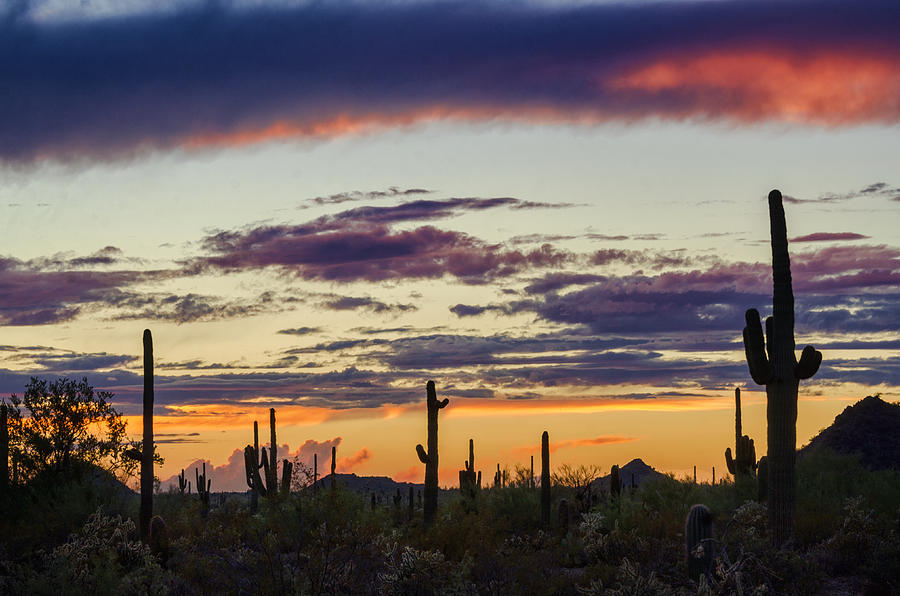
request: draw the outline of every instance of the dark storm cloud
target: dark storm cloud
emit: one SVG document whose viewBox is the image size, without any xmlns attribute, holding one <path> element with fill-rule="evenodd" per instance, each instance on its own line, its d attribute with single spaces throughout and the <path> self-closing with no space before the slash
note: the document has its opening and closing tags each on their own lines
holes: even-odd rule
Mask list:
<svg viewBox="0 0 900 596">
<path fill-rule="evenodd" d="M 26 162 L 44 158 L 106 158 L 128 156 L 144 150 L 241 144 L 273 138 L 318 137 L 436 118 L 595 122 L 611 120 L 628 122 L 648 118 L 723 120 L 742 123 L 784 119 L 825 125 L 899 121 L 895 91 L 898 74 L 900 7 L 894 0 L 863 0 L 851 3 L 836 0 L 615 3 L 488 3 L 460 0 L 447 2 L 379 3 L 337 2 L 231 8 L 217 2 L 102 19 L 37 22 L 20 13 L 0 19 L 0 77 L 7 92 L 0 94 L 0 160 Z M 797 90 L 787 99 L 784 88 Z"/>
</svg>

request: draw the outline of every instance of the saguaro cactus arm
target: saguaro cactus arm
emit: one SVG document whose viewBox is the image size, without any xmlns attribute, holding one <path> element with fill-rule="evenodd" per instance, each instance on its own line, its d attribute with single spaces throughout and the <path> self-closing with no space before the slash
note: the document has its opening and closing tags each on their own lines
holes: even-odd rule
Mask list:
<svg viewBox="0 0 900 596">
<path fill-rule="evenodd" d="M 797 379 L 803 380 L 811 378 L 818 370 L 822 361 L 822 354 L 811 346 L 806 346 L 801 353 L 801 357 L 795 369 L 795 375 Z"/>
<path fill-rule="evenodd" d="M 772 368 L 766 353 L 764 339 L 758 311 L 751 308 L 746 311 L 745 316 L 746 325 L 743 330 L 745 353 L 751 376 L 758 385 L 766 385 L 772 377 Z"/>
<path fill-rule="evenodd" d="M 416 451 L 419 459 L 421 463 L 425 464 L 429 464 L 429 459 L 427 454 L 425 450 L 421 444 L 416 444 Z"/>
</svg>

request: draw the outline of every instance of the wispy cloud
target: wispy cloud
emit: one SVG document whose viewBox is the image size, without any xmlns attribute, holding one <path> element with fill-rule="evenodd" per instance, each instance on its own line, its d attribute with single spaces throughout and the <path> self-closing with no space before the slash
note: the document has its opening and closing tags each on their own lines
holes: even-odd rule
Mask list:
<svg viewBox="0 0 900 596">
<path fill-rule="evenodd" d="M 800 243 L 805 242 L 840 241 L 849 241 L 867 239 L 871 237 L 851 232 L 817 232 L 791 238 L 790 242 Z"/>
<path fill-rule="evenodd" d="M 549 449 L 551 453 L 555 452 L 561 449 L 566 449 L 576 447 L 587 447 L 635 441 L 636 437 L 615 436 L 611 435 L 590 438 L 572 439 L 568 439 L 560 441 L 551 441 L 549 445 Z M 515 455 L 520 457 L 535 453 L 536 445 L 529 445 L 517 447 L 512 451 Z"/>
<path fill-rule="evenodd" d="M 430 194 L 435 191 L 419 188 L 414 188 L 402 189 L 393 186 L 383 191 L 348 191 L 325 196 L 315 197 L 306 201 L 302 208 L 307 208 L 312 205 L 322 206 L 323 205 L 332 205 L 352 202 L 367 201 L 398 197 L 405 198 L 417 195 Z"/>
</svg>

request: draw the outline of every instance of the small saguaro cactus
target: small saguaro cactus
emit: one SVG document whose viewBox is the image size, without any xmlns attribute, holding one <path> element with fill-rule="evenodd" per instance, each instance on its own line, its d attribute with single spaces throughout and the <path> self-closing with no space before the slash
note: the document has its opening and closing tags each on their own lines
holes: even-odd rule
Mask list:
<svg viewBox="0 0 900 596">
<path fill-rule="evenodd" d="M 550 521 L 551 493 L 549 436 L 548 431 L 542 432 L 541 449 L 541 522 L 544 527 L 549 527 Z"/>
<path fill-rule="evenodd" d="M 701 575 L 709 574 L 714 557 L 713 540 L 713 521 L 711 512 L 705 505 L 697 504 L 692 506 L 686 519 L 685 528 L 686 563 L 689 577 L 694 581 L 698 581 Z"/>
<path fill-rule="evenodd" d="M 169 555 L 169 540 L 167 527 L 162 517 L 158 516 L 152 517 L 149 528 L 149 542 L 152 555 L 158 558 L 163 568 L 165 569 Z"/>
<path fill-rule="evenodd" d="M 696 484 L 697 482 L 697 468 L 695 464 L 693 467 L 693 483 Z"/>
<path fill-rule="evenodd" d="M 568 501 L 564 498 L 559 501 L 558 510 L 558 522 L 559 528 L 562 533 L 566 533 L 568 531 L 569 521 L 569 510 Z"/>
<path fill-rule="evenodd" d="M 497 463 L 497 469 L 495 473 L 494 480 L 494 488 L 501 488 L 502 484 L 502 477 L 501 472 L 500 465 L 501 464 Z"/>
<path fill-rule="evenodd" d="M 330 485 L 332 491 L 334 491 L 336 486 L 336 446 L 332 446 L 331 455 L 331 474 Z"/>
<path fill-rule="evenodd" d="M 200 473 L 199 468 L 195 468 L 195 481 L 204 516 L 208 513 L 210 502 L 210 494 L 211 480 L 207 478 L 205 463 L 204 461 L 202 464 L 203 473 Z"/>
<path fill-rule="evenodd" d="M 530 457 L 530 467 L 529 486 L 534 489 L 534 457 L 532 454 Z"/>
<path fill-rule="evenodd" d="M 799 380 L 810 378 L 817 372 L 822 361 L 822 354 L 811 346 L 805 346 L 798 362 L 795 353 L 794 322 L 794 302 L 785 216 L 781 192 L 773 189 L 768 195 L 774 288 L 773 295 L 773 314 L 765 320 L 766 336 L 764 340 L 759 314 L 756 309 L 748 309 L 745 316 L 746 324 L 743 333 L 745 352 L 751 376 L 757 384 L 766 386 L 767 403 L 768 508 L 770 532 L 774 545 L 781 546 L 790 541 L 794 536 L 796 501 L 796 428 Z"/>
<path fill-rule="evenodd" d="M 712 480 L 711 484 L 714 485 L 716 484 L 715 465 L 712 468 Z"/>
<path fill-rule="evenodd" d="M 317 482 L 318 478 L 318 458 L 317 453 L 314 453 L 313 470 L 313 491 L 316 492 L 318 491 L 318 486 Z"/>
<path fill-rule="evenodd" d="M 617 498 L 620 496 L 622 485 L 620 475 L 620 470 L 618 465 L 613 465 L 611 469 L 610 478 L 610 493 L 613 498 Z"/>
<path fill-rule="evenodd" d="M 735 454 L 733 457 L 730 447 L 725 450 L 725 457 L 728 471 L 737 478 L 739 476 L 752 476 L 756 469 L 756 455 L 754 441 L 747 435 L 742 435 L 740 388 L 735 387 Z"/>
<path fill-rule="evenodd" d="M 190 481 L 185 479 L 184 469 L 181 469 L 178 479 L 178 483 L 179 489 L 181 494 L 184 494 L 186 489 L 188 490 L 188 494 L 190 494 Z"/>
<path fill-rule="evenodd" d="M 427 453 L 420 443 L 415 448 L 420 461 L 425 465 L 425 478 L 423 516 L 425 526 L 430 527 L 434 521 L 437 509 L 438 483 L 438 416 L 439 410 L 447 406 L 450 400 L 446 398 L 439 402 L 436 396 L 435 385 L 433 381 L 428 381 L 426 386 L 427 424 Z"/>
<path fill-rule="evenodd" d="M 464 465 L 464 470 L 459 470 L 459 480 L 461 493 L 473 493 L 478 487 L 478 476 L 475 470 L 474 463 L 474 442 L 472 438 L 469 441 L 469 458 Z"/>
</svg>

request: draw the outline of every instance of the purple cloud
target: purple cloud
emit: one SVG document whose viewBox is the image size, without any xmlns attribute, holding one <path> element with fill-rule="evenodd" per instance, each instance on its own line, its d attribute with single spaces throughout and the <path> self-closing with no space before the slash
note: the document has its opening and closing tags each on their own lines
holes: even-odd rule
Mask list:
<svg viewBox="0 0 900 596">
<path fill-rule="evenodd" d="M 796 237 L 790 239 L 790 242 L 800 243 L 805 242 L 836 241 L 858 240 L 871 238 L 869 237 L 858 233 L 846 232 L 833 233 L 829 232 L 818 232 Z"/>
<path fill-rule="evenodd" d="M 560 207 L 556 205 L 526 203 L 513 198 L 454 198 L 445 200 L 419 200 L 391 207 L 362 207 L 327 216 L 299 225 L 262 226 L 241 231 L 224 231 L 204 238 L 202 246 L 209 254 L 191 261 L 187 266 L 189 271 L 235 271 L 273 267 L 305 279 L 340 282 L 435 278 L 451 275 L 468 284 L 482 284 L 496 278 L 509 276 L 527 268 L 558 267 L 572 260 L 573 255 L 546 244 L 528 251 L 510 249 L 490 244 L 464 233 L 423 226 L 414 229 L 396 230 L 389 226 L 395 223 L 443 218 L 465 211 L 479 211 L 502 206 L 532 208 Z"/>
</svg>

